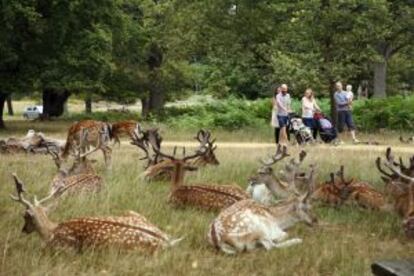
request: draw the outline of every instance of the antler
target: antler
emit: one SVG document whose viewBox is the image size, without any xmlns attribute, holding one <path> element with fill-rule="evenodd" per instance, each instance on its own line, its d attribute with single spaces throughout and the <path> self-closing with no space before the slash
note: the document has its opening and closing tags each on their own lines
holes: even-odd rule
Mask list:
<svg viewBox="0 0 414 276">
<path fill-rule="evenodd" d="M 27 208 L 33 208 L 33 205 L 27 200 L 23 197 L 23 193 L 27 192 L 26 191 L 24 185 L 24 183 L 20 180 L 16 174 L 17 173 L 13 173 L 12 175 L 14 179 L 16 189 L 17 193 L 17 197 L 11 194 L 10 195 L 10 196 L 14 201 L 22 203 Z"/>
<path fill-rule="evenodd" d="M 101 149 L 105 146 L 105 141 L 109 136 L 109 134 L 107 129 L 104 125 L 99 131 L 98 139 L 98 143 L 95 148 L 85 153 L 79 155 L 79 158 L 83 158 Z M 81 145 L 87 141 L 88 132 L 89 131 L 85 129 L 82 133 L 81 141 L 80 145 Z"/>
<path fill-rule="evenodd" d="M 152 163 L 152 159 L 150 157 L 148 150 L 149 145 L 147 140 L 145 140 L 145 136 L 143 134 L 140 138 L 138 133 L 134 132 L 133 131 L 133 135 L 131 138 L 131 144 L 136 146 L 142 150 L 145 154 L 145 156 L 139 159 L 142 160 L 148 160 L 147 164 L 146 168 L 147 167 Z"/>
<path fill-rule="evenodd" d="M 297 172 L 299 168 L 299 167 L 303 162 L 303 161 L 307 155 L 307 153 L 306 152 L 302 150 L 299 155 L 299 159 L 298 161 L 293 158 L 290 161 L 285 167 L 287 174 L 285 174 L 286 180 L 290 183 L 294 183 L 295 180 L 298 174 Z"/>
<path fill-rule="evenodd" d="M 310 164 L 310 169 L 309 176 L 307 180 L 308 184 L 308 190 L 303 200 L 305 202 L 307 202 L 311 197 L 314 191 L 315 187 L 315 177 L 316 165 L 312 164 L 311 166 Z"/>
<path fill-rule="evenodd" d="M 199 150 L 201 150 L 205 148 L 207 148 L 213 151 L 218 147 L 216 146 L 214 146 L 216 139 L 210 140 L 211 136 L 211 132 L 203 129 L 200 129 L 197 134 L 195 138 L 200 143 Z"/>
<path fill-rule="evenodd" d="M 401 172 L 402 167 L 401 164 L 397 163 L 394 161 L 394 157 L 391 152 L 391 148 L 387 148 L 386 153 L 386 160 L 384 161 L 384 165 L 391 170 L 391 171 L 402 179 L 409 182 L 410 183 L 414 183 L 414 178 L 408 176 Z"/>
<path fill-rule="evenodd" d="M 278 145 L 276 152 L 274 155 L 270 156 L 270 160 L 266 161 L 264 160 L 260 160 L 261 163 L 265 166 L 271 166 L 282 160 L 287 157 L 290 156 L 287 152 L 287 147 L 285 146 Z"/>
<path fill-rule="evenodd" d="M 62 164 L 62 160 L 58 152 L 52 149 L 48 143 L 46 143 L 46 149 L 48 154 L 51 155 L 51 156 L 54 161 L 57 168 L 60 169 Z"/>
</svg>

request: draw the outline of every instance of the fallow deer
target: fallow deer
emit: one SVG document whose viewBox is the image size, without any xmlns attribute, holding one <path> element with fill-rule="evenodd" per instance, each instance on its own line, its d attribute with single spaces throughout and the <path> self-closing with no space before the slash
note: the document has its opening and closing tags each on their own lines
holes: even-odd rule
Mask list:
<svg viewBox="0 0 414 276">
<path fill-rule="evenodd" d="M 20 203 L 26 208 L 24 215 L 25 224 L 22 230 L 24 233 L 29 234 L 36 231 L 48 246 L 56 246 L 73 248 L 80 252 L 83 248 L 94 247 L 112 247 L 120 249 L 128 249 L 139 250 L 145 252 L 152 253 L 158 249 L 165 248 L 175 244 L 180 240 L 173 240 L 167 235 L 141 215 L 131 211 L 122 216 L 96 217 L 86 217 L 73 219 L 59 223 L 55 223 L 48 218 L 48 208 L 41 205 L 49 200 L 54 198 L 64 190 L 60 189 L 45 198 L 39 201 L 35 200 L 33 203 L 24 198 L 23 193 L 25 192 L 24 185 L 14 173 L 14 179 L 17 192 L 17 196 L 11 196 L 13 200 Z"/>
<path fill-rule="evenodd" d="M 275 154 L 268 160 L 261 160 L 262 166 L 257 172 L 257 174 L 249 178 L 249 184 L 246 191 L 255 200 L 267 205 L 271 204 L 275 200 L 275 194 L 277 199 L 285 198 L 294 193 L 299 194 L 297 179 L 298 180 L 304 176 L 298 171 L 306 156 L 306 151 L 301 151 L 299 155 L 299 159 L 292 158 L 285 166 L 285 170 L 276 175 L 272 167 L 274 165 L 289 156 L 286 146 L 282 147 L 279 145 Z"/>
<path fill-rule="evenodd" d="M 86 192 L 99 192 L 104 184 L 103 178 L 97 175 L 92 163 L 94 162 L 86 157 L 101 147 L 103 137 L 101 136 L 95 149 L 89 151 L 85 153 L 81 154 L 79 145 L 73 155 L 74 159 L 71 168 L 66 168 L 62 167 L 63 160 L 58 153 L 48 148 L 48 152 L 52 157 L 58 170 L 58 172 L 52 181 L 51 187 L 51 191 L 65 187 L 69 187 L 66 192 L 69 194 L 74 194 Z M 86 140 L 87 135 L 83 135 Z"/>
<path fill-rule="evenodd" d="M 270 206 L 266 206 L 250 199 L 240 201 L 223 210 L 212 223 L 209 228 L 208 237 L 209 242 L 217 249 L 229 254 L 234 254 L 239 252 L 252 250 L 258 246 L 262 246 L 268 250 L 275 248 L 281 248 L 300 243 L 302 240 L 298 238 L 288 239 L 288 234 L 284 231 L 298 222 L 303 221 L 307 224 L 312 226 L 318 221 L 312 212 L 310 202 L 315 174 L 313 165 L 312 167 L 308 177 L 308 184 L 309 190 L 306 194 L 289 199 Z"/>
<path fill-rule="evenodd" d="M 213 144 L 215 143 L 215 139 L 211 140 L 210 141 L 211 135 L 212 134 L 208 131 L 202 129 L 200 130 L 199 130 L 195 138 L 200 144 L 199 145 L 199 150 L 205 150 L 204 154 L 196 158 L 191 161 L 191 164 L 198 167 L 201 167 L 209 165 L 218 165 L 220 164 L 214 152 L 217 148 L 217 146 Z"/>
<path fill-rule="evenodd" d="M 408 238 L 414 238 L 414 178 L 412 175 L 414 172 L 414 156 L 410 158 L 410 167 L 405 167 L 401 158 L 400 158 L 399 162 L 396 162 L 391 152 L 391 148 L 388 148 L 386 152 L 386 157 L 383 163 L 380 157 L 378 158 L 376 163 L 378 168 L 383 175 L 383 179 L 388 187 L 387 189 L 391 194 L 394 200 L 394 209 L 403 219 L 403 229 Z M 391 171 L 391 173 L 387 172 L 381 167 L 381 163 Z"/>
<path fill-rule="evenodd" d="M 112 137 L 112 128 L 110 124 L 103 122 L 91 120 L 85 120 L 73 124 L 68 131 L 65 147 L 61 155 L 65 160 L 69 155 L 71 150 L 73 150 L 78 146 L 80 146 L 82 152 L 85 152 L 92 146 L 96 148 L 99 143 L 101 143 L 99 148 L 103 153 L 106 165 L 110 167 L 111 159 L 111 154 L 112 150 L 108 144 Z M 86 141 L 83 136 L 86 133 L 88 133 Z M 103 141 L 100 137 L 104 137 Z"/>
<path fill-rule="evenodd" d="M 343 204 L 346 199 L 347 199 L 348 195 L 343 193 L 343 186 L 344 186 L 342 182 L 335 181 L 335 173 L 330 173 L 330 180 L 324 182 L 316 188 L 312 196 L 313 198 L 314 199 L 322 202 L 329 205 L 337 207 Z"/>
<path fill-rule="evenodd" d="M 117 122 L 112 124 L 112 137 L 114 140 L 114 145 L 117 144 L 120 146 L 121 141 L 120 140 L 121 136 L 126 136 L 130 138 L 131 139 L 133 139 L 135 133 L 139 132 L 138 131 L 139 126 L 138 122 L 130 120 L 128 121 L 123 121 Z"/>
<path fill-rule="evenodd" d="M 155 148 L 153 150 L 165 159 L 162 169 L 171 172 L 171 190 L 168 201 L 178 206 L 192 206 L 207 210 L 220 210 L 233 204 L 238 201 L 249 198 L 248 194 L 239 187 L 234 185 L 184 185 L 184 176 L 186 171 L 193 171 L 199 168 L 191 164 L 191 160 L 199 157 L 206 152 L 199 150 L 194 153 L 194 154 L 186 156 L 184 147 L 183 153 L 184 157 L 180 159 L 175 157 L 176 147 L 174 150 L 174 156 L 163 153 Z"/>
<path fill-rule="evenodd" d="M 399 139 L 401 143 L 408 144 L 414 144 L 414 136 L 409 137 L 406 139 L 404 139 L 401 135 Z"/>
<path fill-rule="evenodd" d="M 165 170 L 165 162 L 169 162 L 169 160 L 165 160 L 162 156 L 155 152 L 151 155 L 150 151 L 154 148 L 160 150 L 162 139 L 158 132 L 158 129 L 150 129 L 145 131 L 141 130 L 133 138 L 131 144 L 138 146 L 145 154 L 144 159 L 148 159 L 143 176 L 148 180 L 170 180 L 170 172 Z M 197 134 L 196 138 L 200 144 L 198 150 L 203 152 L 203 154 L 188 162 L 192 165 L 199 168 L 208 165 L 219 165 L 219 162 L 216 157 L 214 152 L 217 148 L 214 144 L 215 140 L 210 140 L 211 135 L 210 132 L 201 129 Z"/>
</svg>

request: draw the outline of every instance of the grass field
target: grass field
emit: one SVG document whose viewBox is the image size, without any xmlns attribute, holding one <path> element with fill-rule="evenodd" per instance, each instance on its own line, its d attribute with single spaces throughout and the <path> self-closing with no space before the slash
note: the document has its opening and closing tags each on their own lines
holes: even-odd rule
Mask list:
<svg viewBox="0 0 414 276">
<path fill-rule="evenodd" d="M 414 243 L 405 239 L 400 228 L 401 220 L 395 215 L 349 207 L 337 209 L 314 205 L 322 225 L 314 228 L 298 225 L 288 231 L 291 236 L 303 238 L 303 244 L 288 248 L 269 251 L 260 250 L 235 256 L 227 256 L 217 252 L 207 243 L 206 236 L 207 229 L 215 214 L 192 209 L 173 209 L 167 202 L 169 183 L 156 182 L 148 184 L 139 179 L 143 164 L 136 149 L 126 143 L 114 150 L 112 171 L 105 171 L 101 154 L 95 156 L 99 161 L 97 169 L 105 179 L 106 188 L 96 196 L 66 197 L 49 217 L 57 222 L 76 217 L 118 215 L 128 210 L 133 210 L 146 216 L 149 220 L 174 237 L 186 236 L 184 240 L 176 246 L 153 256 L 144 256 L 134 252 L 118 252 L 114 250 L 88 251 L 81 254 L 42 247 L 42 242 L 37 234 L 25 235 L 20 232 L 23 222 L 22 215 L 23 207 L 11 201 L 8 195 L 14 191 L 11 173 L 15 171 L 26 184 L 29 194 L 41 197 L 47 194 L 51 180 L 57 170 L 48 156 L 10 156 L 0 155 L 0 275 L 87 275 L 91 274 L 114 275 L 344 275 L 370 275 L 370 264 L 377 259 L 409 258 L 414 256 Z M 329 172 L 337 169 L 341 163 L 346 166 L 347 175 L 371 182 L 381 190 L 382 184 L 374 163 L 375 158 L 383 153 L 375 147 L 306 147 L 309 154 L 306 163 L 318 163 L 318 181 L 327 179 Z M 221 164 L 217 167 L 209 167 L 188 175 L 187 183 L 237 183 L 245 188 L 247 179 L 258 167 L 258 159 L 274 150 L 270 148 L 233 148 L 219 147 L 217 154 Z M 66 125 L 59 122 L 42 123 L 10 122 L 8 131 L 0 133 L 1 137 L 24 134 L 29 126 L 50 135 L 63 138 Z M 221 132 L 217 134 L 219 141 L 272 141 L 271 133 L 259 139 L 254 139 L 254 132 L 245 136 L 241 133 Z M 163 129 L 166 140 L 190 140 L 195 134 Z M 397 139 L 386 134 L 379 137 L 383 143 L 397 144 Z M 414 148 L 404 147 L 397 153 L 405 158 L 414 153 Z M 297 153 L 300 149 L 292 146 L 291 153 Z"/>
</svg>

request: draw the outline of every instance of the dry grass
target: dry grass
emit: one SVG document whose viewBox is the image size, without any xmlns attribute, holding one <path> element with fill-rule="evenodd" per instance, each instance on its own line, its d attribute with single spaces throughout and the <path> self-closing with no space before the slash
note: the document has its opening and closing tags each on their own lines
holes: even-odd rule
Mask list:
<svg viewBox="0 0 414 276">
<path fill-rule="evenodd" d="M 114 149 L 113 169 L 109 173 L 104 170 L 102 157 L 97 155 L 99 171 L 106 179 L 106 189 L 98 195 L 75 198 L 65 198 L 50 217 L 55 221 L 84 216 L 101 216 L 121 214 L 127 210 L 137 211 L 174 237 L 186 236 L 184 240 L 175 247 L 159 253 L 155 256 L 143 256 L 134 252 L 120 252 L 113 250 L 89 251 L 79 254 L 69 251 L 61 251 L 43 247 L 38 234 L 26 235 L 19 233 L 23 223 L 21 206 L 11 201 L 8 195 L 14 191 L 10 174 L 15 171 L 25 181 L 29 193 L 41 197 L 48 192 L 49 184 L 56 170 L 52 161 L 46 156 L 0 156 L 0 275 L 85 275 L 89 274 L 122 275 L 126 274 L 141 275 L 370 275 L 370 264 L 378 259 L 408 258 L 414 256 L 414 243 L 404 239 L 400 226 L 400 220 L 396 215 L 359 209 L 352 207 L 337 209 L 320 206 L 314 207 L 324 225 L 312 229 L 300 224 L 289 231 L 290 235 L 303 238 L 305 243 L 290 248 L 267 251 L 261 250 L 236 256 L 227 256 L 215 251 L 206 241 L 206 231 L 215 214 L 191 209 L 174 209 L 166 202 L 169 184 L 163 183 L 145 183 L 139 180 L 142 167 L 137 150 L 131 146 L 124 145 Z M 319 180 L 326 179 L 330 171 L 338 168 L 340 163 L 346 166 L 347 174 L 373 183 L 381 189 L 382 184 L 373 162 L 380 152 L 367 149 L 363 151 L 330 147 L 308 148 L 308 162 L 317 163 L 319 168 Z M 188 175 L 187 183 L 237 183 L 242 186 L 246 186 L 248 177 L 257 167 L 257 160 L 271 150 L 266 148 L 253 149 L 219 148 L 218 155 L 221 165 L 217 167 L 210 167 Z M 62 137 L 64 126 L 41 125 L 43 131 Z M 297 152 L 298 148 L 291 148 L 292 153 Z M 19 134 L 22 127 L 13 132 Z M 218 134 L 225 137 L 231 134 Z M 237 142 L 239 137 L 233 137 Z"/>
</svg>

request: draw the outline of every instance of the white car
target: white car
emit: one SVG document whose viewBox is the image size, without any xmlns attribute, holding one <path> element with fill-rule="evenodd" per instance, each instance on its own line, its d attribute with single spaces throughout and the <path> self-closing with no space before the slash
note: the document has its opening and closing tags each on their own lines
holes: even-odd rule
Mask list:
<svg viewBox="0 0 414 276">
<path fill-rule="evenodd" d="M 36 119 L 40 117 L 42 115 L 43 111 L 43 106 L 28 106 L 30 107 L 26 107 L 23 113 L 23 117 L 26 119 Z"/>
</svg>

